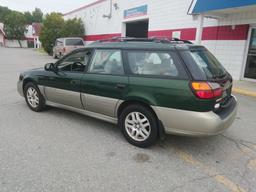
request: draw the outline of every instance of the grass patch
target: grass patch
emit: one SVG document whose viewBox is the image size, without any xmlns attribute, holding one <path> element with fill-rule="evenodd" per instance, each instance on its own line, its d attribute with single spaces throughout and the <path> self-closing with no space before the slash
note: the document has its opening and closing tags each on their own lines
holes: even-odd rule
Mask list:
<svg viewBox="0 0 256 192">
<path fill-rule="evenodd" d="M 44 53 L 45 55 L 46 53 L 43 48 L 40 48 L 36 50 L 40 53 Z"/>
</svg>

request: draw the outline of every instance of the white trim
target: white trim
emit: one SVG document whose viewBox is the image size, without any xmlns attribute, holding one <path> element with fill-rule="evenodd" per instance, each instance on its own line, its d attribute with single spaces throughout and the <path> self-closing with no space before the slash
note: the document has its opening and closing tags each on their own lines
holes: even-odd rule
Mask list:
<svg viewBox="0 0 256 192">
<path fill-rule="evenodd" d="M 137 17 L 133 18 L 125 19 L 122 20 L 123 23 L 130 23 L 139 21 L 148 20 L 149 22 L 149 18 L 147 14 L 146 16 Z"/>
<path fill-rule="evenodd" d="M 256 84 L 256 79 L 246 78 L 241 79 L 247 81 L 251 82 L 255 82 Z"/>
<path fill-rule="evenodd" d="M 251 28 L 252 29 L 250 26 L 247 39 L 245 48 L 244 53 L 243 59 L 242 68 L 240 75 L 240 79 L 243 80 L 244 78 L 244 76 L 246 65 L 248 54 L 249 46 L 250 42 L 251 30 L 252 32 Z"/>
<path fill-rule="evenodd" d="M 246 47 L 245 47 L 243 60 L 241 72 L 240 77 L 241 80 L 245 80 L 249 81 L 256 82 L 256 80 L 254 79 L 244 77 L 245 73 L 245 70 L 248 56 L 250 41 L 251 37 L 252 29 L 256 29 L 256 24 L 251 24 L 249 29 L 248 36 L 246 43 Z"/>
</svg>

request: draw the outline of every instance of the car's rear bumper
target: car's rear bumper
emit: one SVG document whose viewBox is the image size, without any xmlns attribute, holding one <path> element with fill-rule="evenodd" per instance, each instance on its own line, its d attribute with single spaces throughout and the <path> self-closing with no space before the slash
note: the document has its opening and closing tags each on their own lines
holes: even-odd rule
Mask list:
<svg viewBox="0 0 256 192">
<path fill-rule="evenodd" d="M 237 100 L 233 96 L 231 106 L 224 110 L 218 114 L 212 111 L 208 112 L 199 112 L 182 110 L 176 109 L 153 106 L 153 108 L 157 115 L 159 119 L 162 123 L 165 129 L 165 132 L 171 134 L 187 135 L 194 136 L 205 136 L 216 135 L 221 133 L 227 129 L 233 122 L 236 116 L 237 110 Z"/>
<path fill-rule="evenodd" d="M 23 88 L 23 82 L 19 80 L 17 83 L 17 90 L 19 94 L 23 97 L 24 97 Z"/>
</svg>

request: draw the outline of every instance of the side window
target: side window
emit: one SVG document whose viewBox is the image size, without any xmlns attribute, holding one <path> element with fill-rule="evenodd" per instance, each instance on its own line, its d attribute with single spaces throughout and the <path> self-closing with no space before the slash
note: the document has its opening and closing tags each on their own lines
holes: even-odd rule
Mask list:
<svg viewBox="0 0 256 192">
<path fill-rule="evenodd" d="M 186 77 L 186 76 L 185 72 L 180 63 L 175 53 L 170 52 L 138 51 L 128 51 L 127 53 L 130 69 L 133 74 L 144 75 L 168 76 L 173 77 Z"/>
<path fill-rule="evenodd" d="M 121 51 L 119 50 L 96 50 L 90 66 L 89 72 L 93 73 L 108 74 L 124 74 L 123 64 L 122 60 Z"/>
<path fill-rule="evenodd" d="M 80 51 L 69 55 L 61 60 L 60 61 L 57 65 L 57 66 L 60 71 L 64 71 L 83 72 L 85 69 L 86 65 L 87 65 L 91 55 L 91 51 Z"/>
</svg>

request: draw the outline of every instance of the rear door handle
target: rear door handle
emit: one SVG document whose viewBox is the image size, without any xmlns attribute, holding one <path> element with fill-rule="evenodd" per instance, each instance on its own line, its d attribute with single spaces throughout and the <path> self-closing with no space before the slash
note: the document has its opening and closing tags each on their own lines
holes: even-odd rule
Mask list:
<svg viewBox="0 0 256 192">
<path fill-rule="evenodd" d="M 80 80 L 72 80 L 71 83 L 73 85 L 79 84 L 80 82 Z"/>
<path fill-rule="evenodd" d="M 123 89 L 127 86 L 124 84 L 118 84 L 117 83 L 116 88 L 121 89 Z"/>
</svg>

